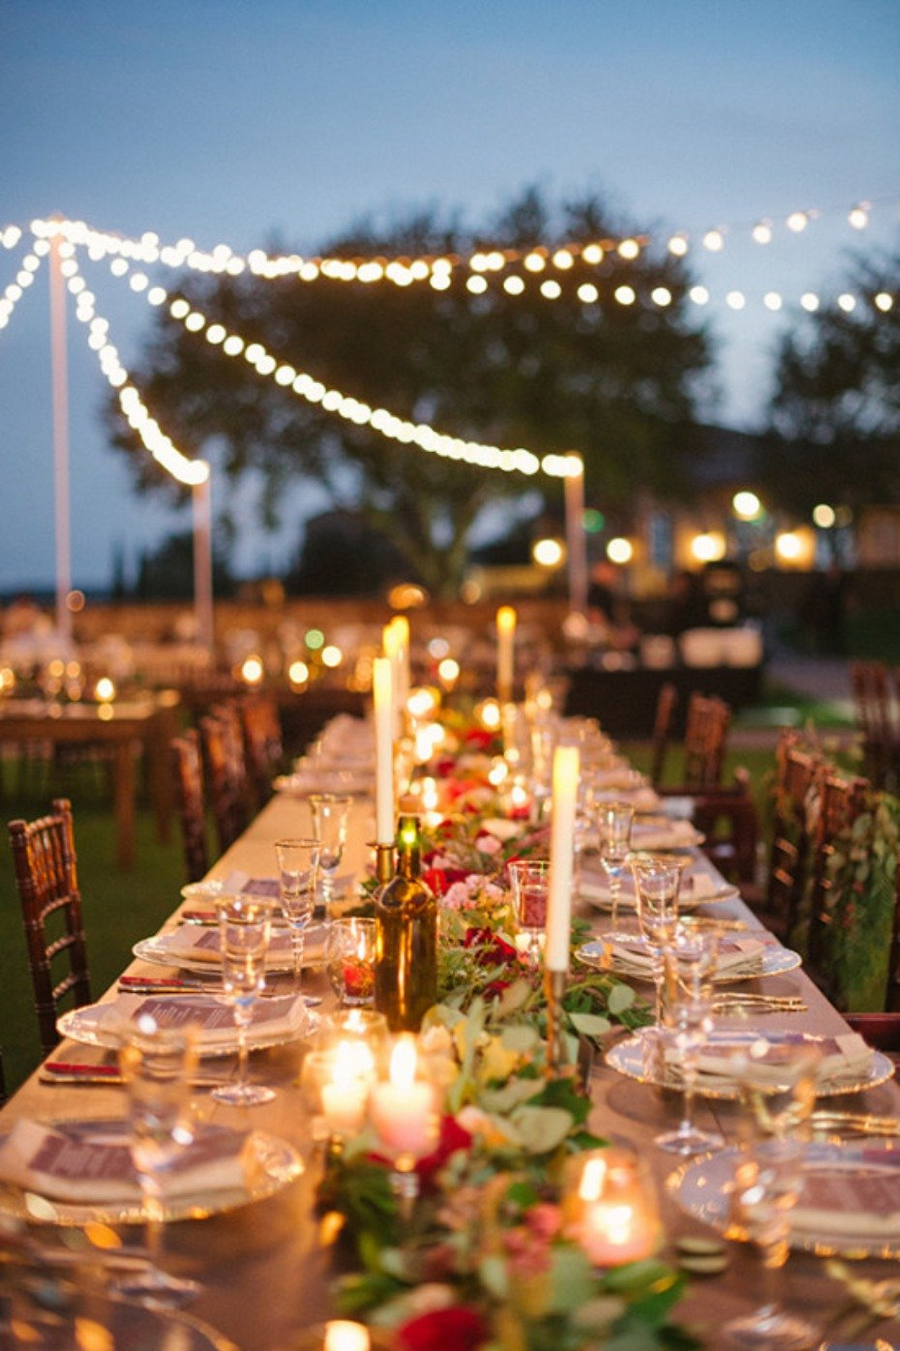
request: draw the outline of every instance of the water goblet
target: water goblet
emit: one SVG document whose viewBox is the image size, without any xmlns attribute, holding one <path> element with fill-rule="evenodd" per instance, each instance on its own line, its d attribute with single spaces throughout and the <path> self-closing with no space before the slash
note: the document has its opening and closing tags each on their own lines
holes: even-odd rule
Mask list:
<svg viewBox="0 0 900 1351">
<path fill-rule="evenodd" d="M 275 841 L 275 846 L 279 876 L 279 890 L 281 907 L 291 935 L 294 981 L 298 991 L 301 984 L 305 934 L 314 914 L 317 884 L 320 846 L 317 840 L 306 838 L 287 838 Z"/>
<path fill-rule="evenodd" d="M 275 1095 L 271 1088 L 247 1082 L 247 1033 L 256 999 L 265 986 L 265 966 L 274 906 L 272 902 L 242 896 L 222 898 L 216 906 L 220 937 L 223 987 L 232 1000 L 238 1043 L 238 1076 L 236 1082 L 223 1085 L 214 1089 L 211 1096 L 217 1101 L 237 1106 L 255 1106 L 271 1101 Z"/>
<path fill-rule="evenodd" d="M 609 887 L 612 931 L 616 931 L 618 919 L 618 908 L 621 895 L 621 879 L 629 861 L 631 835 L 634 813 L 633 805 L 625 802 L 613 801 L 599 805 L 598 816 L 600 835 L 600 858 L 602 866 L 609 879 Z"/>
<path fill-rule="evenodd" d="M 319 861 L 323 904 L 327 915 L 334 895 L 334 877 L 342 859 L 346 836 L 349 811 L 352 801 L 352 796 L 327 793 L 309 795 L 309 800 L 313 822 L 313 833 L 320 846 Z"/>
<path fill-rule="evenodd" d="M 759 1255 L 764 1284 L 762 1302 L 751 1313 L 727 1322 L 724 1330 L 732 1345 L 752 1351 L 801 1351 L 819 1342 L 817 1330 L 807 1319 L 786 1309 L 782 1301 L 782 1273 L 790 1251 L 791 1214 L 802 1186 L 804 1144 L 809 1135 L 811 1113 L 815 1100 L 819 1054 L 815 1045 L 801 1041 L 778 1044 L 773 1065 L 769 1042 L 759 1039 L 733 1057 L 733 1071 L 740 1085 L 742 1109 L 740 1123 L 744 1146 L 736 1168 L 732 1194 L 734 1223 L 738 1224 Z"/>
<path fill-rule="evenodd" d="M 630 862 L 635 881 L 639 925 L 652 960 L 652 972 L 655 989 L 655 1021 L 657 1026 L 661 1025 L 664 976 L 664 951 L 674 936 L 678 919 L 678 899 L 681 876 L 690 861 L 688 856 L 664 854 L 632 855 Z"/>
<path fill-rule="evenodd" d="M 512 889 L 516 916 L 519 925 L 529 936 L 528 961 L 531 968 L 535 970 L 539 968 L 541 960 L 541 937 L 546 925 L 549 882 L 549 862 L 545 860 L 515 860 L 506 865 Z"/>
<path fill-rule="evenodd" d="M 663 1040 L 675 1053 L 682 1083 L 683 1105 L 681 1121 L 675 1129 L 656 1136 L 654 1142 L 659 1148 L 685 1156 L 725 1146 L 721 1133 L 702 1129 L 695 1125 L 693 1116 L 699 1053 L 712 1028 L 711 978 L 715 970 L 718 951 L 718 941 L 715 934 L 686 928 L 679 924 L 664 957 L 666 995 L 660 1032 Z"/>
<path fill-rule="evenodd" d="M 373 1002 L 376 935 L 376 920 L 369 918 L 353 916 L 334 920 L 328 927 L 326 942 L 326 967 L 329 980 L 342 1005 L 348 1007 L 367 1005 Z"/>
<path fill-rule="evenodd" d="M 130 1030 L 118 1054 L 127 1096 L 130 1153 L 140 1188 L 150 1266 L 137 1273 L 122 1277 L 115 1288 L 120 1295 L 150 1299 L 159 1304 L 178 1304 L 193 1297 L 201 1289 L 196 1281 L 169 1276 L 160 1266 L 165 1218 L 165 1174 L 194 1140 L 190 1106 L 190 1080 L 196 1061 L 196 1039 L 193 1027 L 163 1028 L 149 1015 L 144 1014 Z"/>
</svg>

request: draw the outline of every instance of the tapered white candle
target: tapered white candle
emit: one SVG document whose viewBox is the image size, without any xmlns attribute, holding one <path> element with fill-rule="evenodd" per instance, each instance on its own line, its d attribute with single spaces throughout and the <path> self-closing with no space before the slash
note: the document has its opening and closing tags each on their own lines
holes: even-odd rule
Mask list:
<svg viewBox="0 0 900 1351">
<path fill-rule="evenodd" d="M 514 645 L 517 617 L 515 609 L 510 606 L 503 606 L 498 609 L 496 616 L 497 638 L 497 684 L 498 696 L 502 702 L 512 699 L 514 686 Z"/>
<path fill-rule="evenodd" d="M 405 708 L 410 686 L 410 629 L 408 617 L 401 615 L 396 615 L 391 622 L 396 635 L 398 687 L 396 702 L 401 711 Z"/>
<path fill-rule="evenodd" d="M 401 732 L 403 705 L 400 697 L 402 680 L 401 663 L 401 635 L 393 620 L 383 627 L 383 655 L 391 662 L 392 718 L 392 737 L 399 737 Z"/>
<path fill-rule="evenodd" d="M 551 818 L 550 869 L 546 931 L 545 967 L 553 971 L 567 971 L 569 963 L 571 911 L 576 805 L 579 770 L 579 750 L 573 746 L 560 746 L 555 751 L 553 764 Z"/>
<path fill-rule="evenodd" d="M 376 843 L 382 845 L 393 845 L 395 832 L 393 753 L 393 726 L 394 716 L 392 683 L 392 663 L 390 657 L 377 657 L 373 664 L 373 686 L 376 742 Z"/>
</svg>

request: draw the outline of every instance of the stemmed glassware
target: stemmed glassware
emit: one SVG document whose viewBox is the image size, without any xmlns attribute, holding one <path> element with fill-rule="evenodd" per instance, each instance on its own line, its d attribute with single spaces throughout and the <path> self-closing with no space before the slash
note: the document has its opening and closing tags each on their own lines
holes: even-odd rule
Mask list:
<svg viewBox="0 0 900 1351">
<path fill-rule="evenodd" d="M 546 926 L 549 879 L 549 862 L 545 860 L 515 860 L 507 864 L 507 870 L 510 880 L 518 924 L 529 936 L 528 961 L 532 969 L 538 969 L 541 962 L 541 938 Z"/>
<path fill-rule="evenodd" d="M 751 1312 L 724 1325 L 730 1344 L 753 1351 L 800 1351 L 818 1343 L 818 1330 L 803 1317 L 787 1310 L 781 1302 L 781 1275 L 789 1254 L 791 1217 L 802 1183 L 802 1156 L 816 1094 L 816 1077 L 819 1058 L 818 1048 L 808 1042 L 778 1043 L 776 1064 L 767 1059 L 770 1044 L 761 1038 L 733 1059 L 733 1071 L 741 1086 L 741 1127 L 747 1139 L 737 1165 L 733 1187 L 734 1220 L 741 1225 L 760 1256 L 765 1285 L 762 1304 Z"/>
<path fill-rule="evenodd" d="M 600 832 L 600 858 L 603 868 L 609 879 L 609 888 L 612 930 L 616 931 L 618 919 L 618 908 L 621 895 L 621 878 L 629 862 L 634 808 L 630 803 L 615 801 L 600 804 L 597 812 Z"/>
<path fill-rule="evenodd" d="M 328 917 L 330 904 L 334 896 L 334 882 L 336 871 L 341 862 L 346 839 L 347 825 L 352 796 L 330 794 L 311 794 L 309 800 L 313 822 L 313 833 L 320 846 L 319 859 L 323 903 Z"/>
<path fill-rule="evenodd" d="M 662 1019 L 665 950 L 674 937 L 678 918 L 678 900 L 681 877 L 690 860 L 688 856 L 669 854 L 633 855 L 630 862 L 635 881 L 639 924 L 651 958 L 653 980 L 656 992 L 655 1005 L 655 1023 L 660 1026 Z"/>
<path fill-rule="evenodd" d="M 119 1294 L 146 1298 L 160 1304 L 177 1304 L 193 1297 L 201 1289 L 196 1281 L 173 1277 L 160 1268 L 165 1217 L 165 1174 L 194 1140 L 190 1109 L 190 1083 L 196 1060 L 196 1040 L 193 1027 L 161 1028 L 150 1015 L 142 1015 L 120 1049 L 119 1061 L 127 1092 L 130 1153 L 140 1187 L 150 1265 L 138 1273 L 119 1279 L 116 1289 Z"/>
<path fill-rule="evenodd" d="M 320 846 L 317 840 L 309 838 L 286 838 L 275 842 L 281 907 L 291 935 L 294 981 L 298 991 L 301 987 L 305 932 L 314 916 L 319 867 Z"/>
<path fill-rule="evenodd" d="M 247 1033 L 256 999 L 265 986 L 265 966 L 274 906 L 273 902 L 239 896 L 220 898 L 216 906 L 220 937 L 223 988 L 232 998 L 238 1042 L 238 1077 L 236 1082 L 223 1085 L 214 1089 L 211 1096 L 220 1102 L 238 1106 L 254 1106 L 270 1101 L 276 1096 L 270 1087 L 247 1082 Z"/>
<path fill-rule="evenodd" d="M 724 1138 L 717 1132 L 700 1129 L 694 1123 L 693 1115 L 698 1068 L 698 1055 L 712 1028 L 711 980 L 718 956 L 718 941 L 715 934 L 679 926 L 664 954 L 666 995 L 660 1032 L 664 1043 L 676 1052 L 682 1082 L 683 1100 L 682 1118 L 676 1129 L 656 1136 L 654 1142 L 659 1148 L 685 1156 L 724 1146 Z"/>
</svg>

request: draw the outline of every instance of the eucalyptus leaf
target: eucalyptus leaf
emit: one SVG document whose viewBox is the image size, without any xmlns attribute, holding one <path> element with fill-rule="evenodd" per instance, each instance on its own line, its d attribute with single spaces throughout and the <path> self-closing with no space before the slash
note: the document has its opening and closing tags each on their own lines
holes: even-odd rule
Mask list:
<svg viewBox="0 0 900 1351">
<path fill-rule="evenodd" d="M 501 1040 L 504 1048 L 525 1054 L 536 1048 L 540 1043 L 540 1036 L 538 1030 L 533 1024 L 522 1023 L 512 1025 L 504 1028 L 501 1034 Z"/>
<path fill-rule="evenodd" d="M 586 1037 L 598 1037 L 610 1031 L 611 1025 L 609 1019 L 597 1014 L 576 1012 L 571 1012 L 568 1016 L 573 1026 L 577 1032 Z"/>
<path fill-rule="evenodd" d="M 611 988 L 608 995 L 607 1006 L 611 1014 L 619 1014 L 630 1008 L 635 1000 L 635 992 L 631 987 L 622 983 L 618 983 Z"/>
<path fill-rule="evenodd" d="M 480 1260 L 479 1269 L 480 1279 L 486 1290 L 497 1300 L 505 1300 L 508 1295 L 508 1285 L 505 1262 L 502 1256 L 495 1254 L 490 1254 Z"/>
<path fill-rule="evenodd" d="M 514 1110 L 510 1120 L 519 1134 L 523 1147 L 531 1154 L 544 1154 L 552 1152 L 563 1142 L 573 1126 L 573 1119 L 569 1112 L 557 1107 L 534 1107 L 524 1106 Z"/>
</svg>

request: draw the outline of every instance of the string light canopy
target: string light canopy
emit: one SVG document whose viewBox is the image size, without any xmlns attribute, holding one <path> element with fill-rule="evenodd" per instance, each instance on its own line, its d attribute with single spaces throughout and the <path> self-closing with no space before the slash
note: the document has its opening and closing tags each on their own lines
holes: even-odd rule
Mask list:
<svg viewBox="0 0 900 1351">
<path fill-rule="evenodd" d="M 694 249 L 720 254 L 733 239 L 748 239 L 761 247 L 772 243 L 778 234 L 800 235 L 822 218 L 841 216 L 856 232 L 866 230 L 874 213 L 898 205 L 894 199 L 877 202 L 866 200 L 838 207 L 794 209 L 782 217 L 771 216 L 696 230 L 678 229 L 666 235 L 637 234 L 623 237 L 543 243 L 525 248 L 477 249 L 465 254 L 424 255 L 389 258 L 380 254 L 347 258 L 316 255 L 307 258 L 296 253 L 270 255 L 260 248 L 243 255 L 224 242 L 204 251 L 189 237 L 167 245 L 151 230 L 136 238 L 97 229 L 83 221 L 35 219 L 28 228 L 39 237 L 60 229 L 71 242 L 84 246 L 96 261 L 112 253 L 134 262 L 236 276 L 246 271 L 266 281 L 293 275 L 302 282 L 328 281 L 372 283 L 388 282 L 400 287 L 426 282 L 436 290 L 448 289 L 455 275 L 467 273 L 469 288 L 478 294 L 477 281 L 486 283 L 493 274 L 515 283 L 524 282 L 521 270 L 534 280 L 557 281 L 579 262 L 597 267 L 610 255 L 623 262 L 636 261 L 650 246 L 663 247 L 673 256 L 681 259 Z"/>
</svg>

